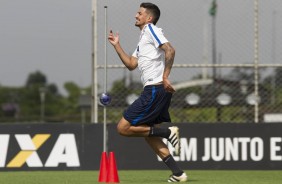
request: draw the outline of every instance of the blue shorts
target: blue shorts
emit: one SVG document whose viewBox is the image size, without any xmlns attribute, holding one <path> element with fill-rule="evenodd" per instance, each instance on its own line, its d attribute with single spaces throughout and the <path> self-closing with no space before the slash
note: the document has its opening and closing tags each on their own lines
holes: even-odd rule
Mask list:
<svg viewBox="0 0 282 184">
<path fill-rule="evenodd" d="M 151 126 L 164 122 L 171 122 L 170 115 L 168 111 L 170 104 L 172 96 L 172 93 L 166 92 L 163 86 L 164 85 L 148 85 L 150 86 L 145 86 L 144 90 L 141 94 L 139 98 L 136 100 L 124 111 L 123 116 L 125 119 L 131 123 L 131 125 L 136 126 L 143 124 L 145 124 Z"/>
</svg>

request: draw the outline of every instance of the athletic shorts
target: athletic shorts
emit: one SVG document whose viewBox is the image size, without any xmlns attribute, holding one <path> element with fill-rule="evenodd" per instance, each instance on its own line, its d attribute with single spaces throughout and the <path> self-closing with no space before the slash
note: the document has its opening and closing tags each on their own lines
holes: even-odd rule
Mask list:
<svg viewBox="0 0 282 184">
<path fill-rule="evenodd" d="M 136 126 L 143 124 L 145 124 L 151 126 L 164 122 L 171 122 L 170 115 L 168 111 L 170 105 L 172 94 L 173 93 L 166 92 L 163 86 L 164 85 L 149 85 L 144 87 L 144 91 L 141 93 L 140 97 L 136 100 L 124 111 L 123 116 L 125 119 L 131 123 L 131 125 Z"/>
</svg>

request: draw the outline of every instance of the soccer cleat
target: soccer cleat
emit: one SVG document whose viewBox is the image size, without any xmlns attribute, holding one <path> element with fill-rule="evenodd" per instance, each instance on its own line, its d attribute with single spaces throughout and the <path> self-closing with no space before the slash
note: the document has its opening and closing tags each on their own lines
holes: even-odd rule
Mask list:
<svg viewBox="0 0 282 184">
<path fill-rule="evenodd" d="M 168 178 L 168 182 L 186 182 L 188 179 L 188 175 L 187 177 L 186 173 L 184 173 L 180 176 L 171 175 L 169 179 Z"/>
<path fill-rule="evenodd" d="M 171 126 L 173 127 L 169 127 L 169 128 L 171 132 L 169 136 L 168 140 L 172 145 L 175 149 L 175 154 L 178 155 L 180 154 L 180 143 L 179 132 L 179 128 L 175 126 Z"/>
</svg>

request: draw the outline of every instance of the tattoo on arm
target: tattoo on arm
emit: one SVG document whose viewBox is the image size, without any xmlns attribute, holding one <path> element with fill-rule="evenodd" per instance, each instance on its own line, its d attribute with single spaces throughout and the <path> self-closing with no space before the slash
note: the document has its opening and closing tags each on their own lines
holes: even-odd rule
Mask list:
<svg viewBox="0 0 282 184">
<path fill-rule="evenodd" d="M 170 43 L 166 43 L 162 45 L 161 48 L 162 49 L 165 51 L 165 64 L 164 77 L 168 77 L 169 74 L 174 62 L 175 53 L 175 49 L 172 47 Z"/>
</svg>

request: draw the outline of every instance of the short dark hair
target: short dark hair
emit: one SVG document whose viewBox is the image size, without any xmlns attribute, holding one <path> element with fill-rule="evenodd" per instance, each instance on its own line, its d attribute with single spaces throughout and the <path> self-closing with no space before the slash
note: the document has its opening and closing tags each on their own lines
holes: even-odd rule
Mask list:
<svg viewBox="0 0 282 184">
<path fill-rule="evenodd" d="M 152 23 L 153 21 L 154 26 L 158 21 L 161 13 L 160 10 L 157 5 L 156 5 L 152 3 L 146 2 L 148 3 L 141 3 L 140 6 L 141 7 L 145 8 L 148 12 L 149 10 L 150 15 L 151 13 L 153 17 Z"/>
</svg>

